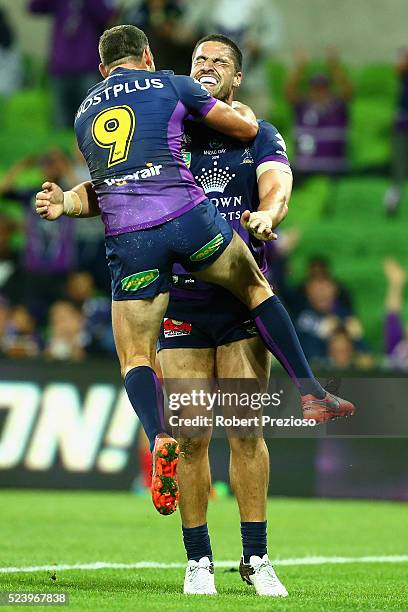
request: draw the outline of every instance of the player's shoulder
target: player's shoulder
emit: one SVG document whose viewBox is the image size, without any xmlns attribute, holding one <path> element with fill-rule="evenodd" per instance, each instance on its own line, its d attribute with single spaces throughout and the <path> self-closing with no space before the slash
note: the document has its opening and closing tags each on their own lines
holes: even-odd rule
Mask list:
<svg viewBox="0 0 408 612">
<path fill-rule="evenodd" d="M 195 81 L 192 77 L 185 75 L 176 74 L 172 73 L 171 78 L 172 82 L 176 84 L 176 85 L 185 86 L 191 85 Z"/>
<path fill-rule="evenodd" d="M 264 120 L 258 120 L 259 127 L 259 131 L 254 143 L 254 156 L 259 163 L 267 157 L 273 156 L 278 162 L 281 158 L 283 163 L 289 164 L 286 149 L 286 144 L 281 134 L 276 126 Z"/>
<path fill-rule="evenodd" d="M 257 137 L 254 142 L 260 146 L 264 146 L 272 145 L 286 150 L 286 144 L 284 138 L 277 127 L 270 123 L 264 120 L 258 120 L 259 127 L 259 131 Z"/>
<path fill-rule="evenodd" d="M 173 74 L 172 78 L 172 82 L 179 88 L 186 89 L 188 90 L 192 88 L 196 88 L 197 86 L 201 87 L 201 84 L 197 80 L 192 77 L 187 75 Z"/>
<path fill-rule="evenodd" d="M 201 93 L 205 94 L 209 97 L 211 96 L 204 86 L 200 84 L 197 80 L 190 76 L 184 75 L 173 74 L 172 81 L 177 90 L 181 92 L 192 93 L 196 93 L 201 90 Z"/>
<path fill-rule="evenodd" d="M 174 72 L 174 71 L 166 69 L 167 70 L 162 70 L 156 71 L 155 70 L 154 75 L 158 77 L 169 78 L 171 79 L 176 76 Z"/>
<path fill-rule="evenodd" d="M 98 81 L 93 85 L 87 91 L 85 98 L 87 98 L 92 95 L 99 92 L 100 90 L 105 88 L 106 86 L 106 79 L 102 79 Z"/>
<path fill-rule="evenodd" d="M 257 137 L 258 140 L 265 139 L 273 139 L 278 135 L 280 136 L 279 130 L 274 125 L 270 123 L 265 120 L 261 119 L 262 120 L 258 120 L 259 130 Z"/>
</svg>

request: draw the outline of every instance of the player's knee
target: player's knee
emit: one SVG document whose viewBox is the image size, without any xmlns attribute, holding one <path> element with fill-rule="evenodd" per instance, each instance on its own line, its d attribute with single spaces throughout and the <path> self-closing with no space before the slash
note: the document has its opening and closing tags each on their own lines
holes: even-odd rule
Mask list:
<svg viewBox="0 0 408 612">
<path fill-rule="evenodd" d="M 271 287 L 269 283 L 263 273 L 257 268 L 252 278 L 248 283 L 248 290 L 260 290 L 264 291 L 268 293 L 272 291 Z"/>
<path fill-rule="evenodd" d="M 146 366 L 154 369 L 155 363 L 151 356 L 144 354 L 132 354 L 120 359 L 121 373 L 123 379 L 129 371 L 137 367 Z"/>
<path fill-rule="evenodd" d="M 247 281 L 242 280 L 239 290 L 242 293 L 241 298 L 243 302 L 247 304 L 251 308 L 273 295 L 273 292 L 267 280 L 260 270 L 255 268 L 252 275 L 245 280 Z"/>
<path fill-rule="evenodd" d="M 202 455 L 207 453 L 211 437 L 210 433 L 201 435 L 193 438 L 183 438 L 179 440 L 180 452 L 182 455 L 184 461 L 190 462 L 194 461 L 202 456 Z"/>
<path fill-rule="evenodd" d="M 265 448 L 265 443 L 263 437 L 259 436 L 260 437 L 248 437 L 244 438 L 230 437 L 229 442 L 232 453 L 238 454 L 241 459 L 253 460 Z"/>
</svg>

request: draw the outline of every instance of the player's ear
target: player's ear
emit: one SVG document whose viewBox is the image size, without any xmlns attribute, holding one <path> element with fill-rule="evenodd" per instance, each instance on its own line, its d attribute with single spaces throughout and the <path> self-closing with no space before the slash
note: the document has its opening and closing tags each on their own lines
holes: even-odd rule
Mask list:
<svg viewBox="0 0 408 612">
<path fill-rule="evenodd" d="M 99 71 L 103 78 L 106 79 L 109 74 L 109 72 L 107 68 L 101 63 L 99 65 Z"/>
<path fill-rule="evenodd" d="M 237 72 L 234 77 L 233 83 L 233 87 L 236 88 L 237 88 L 240 86 L 242 79 L 242 74 L 241 72 Z"/>
<path fill-rule="evenodd" d="M 146 47 L 143 51 L 143 59 L 146 65 L 150 71 L 155 71 L 155 67 L 153 55 L 149 47 Z"/>
</svg>

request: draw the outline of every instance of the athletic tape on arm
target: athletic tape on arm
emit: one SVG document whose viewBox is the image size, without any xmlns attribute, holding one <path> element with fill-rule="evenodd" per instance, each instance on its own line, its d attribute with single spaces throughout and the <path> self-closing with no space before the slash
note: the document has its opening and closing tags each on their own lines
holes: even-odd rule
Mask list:
<svg viewBox="0 0 408 612">
<path fill-rule="evenodd" d="M 278 161 L 267 161 L 260 164 L 256 169 L 257 180 L 259 180 L 260 176 L 265 172 L 269 170 L 278 170 L 292 175 L 291 167 L 286 164 L 282 163 Z"/>
</svg>

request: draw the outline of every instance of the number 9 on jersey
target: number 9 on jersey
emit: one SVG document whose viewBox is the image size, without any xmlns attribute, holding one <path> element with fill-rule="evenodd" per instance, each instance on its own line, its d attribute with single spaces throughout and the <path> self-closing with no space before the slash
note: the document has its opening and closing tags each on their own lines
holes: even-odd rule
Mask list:
<svg viewBox="0 0 408 612">
<path fill-rule="evenodd" d="M 129 106 L 124 105 L 122 106 L 114 106 L 99 113 L 95 118 L 92 125 L 92 137 L 98 146 L 109 149 L 108 167 L 121 163 L 127 160 L 136 122 L 134 112 Z"/>
</svg>

